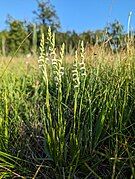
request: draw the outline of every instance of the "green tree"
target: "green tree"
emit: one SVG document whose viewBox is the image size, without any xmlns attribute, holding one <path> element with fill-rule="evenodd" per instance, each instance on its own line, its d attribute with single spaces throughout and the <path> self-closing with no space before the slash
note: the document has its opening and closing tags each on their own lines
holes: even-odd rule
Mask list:
<svg viewBox="0 0 135 179">
<path fill-rule="evenodd" d="M 72 49 L 76 50 L 78 47 L 80 39 L 79 35 L 73 30 L 73 32 L 71 34 L 69 40 L 70 38 L 70 43 L 71 49 Z"/>
<path fill-rule="evenodd" d="M 4 30 L 0 32 L 0 52 L 4 57 L 6 55 L 7 49 L 7 42 L 8 34 L 7 30 Z"/>
<path fill-rule="evenodd" d="M 109 43 L 111 47 L 114 51 L 119 50 L 123 45 L 123 27 L 120 23 L 119 21 L 116 21 L 110 24 L 109 25 L 106 29 L 107 38 L 110 39 L 109 42 Z"/>
<path fill-rule="evenodd" d="M 88 32 L 84 32 L 80 34 L 81 39 L 83 40 L 85 45 L 87 44 L 91 45 L 95 45 L 96 43 L 96 36 L 95 32 L 91 31 L 86 31 Z"/>
<path fill-rule="evenodd" d="M 17 20 L 15 20 L 12 18 L 8 18 L 7 22 L 9 26 L 8 38 L 7 39 L 8 53 L 11 53 L 15 52 L 21 43 L 25 38 L 28 34 L 26 29 L 25 27 L 25 23 L 21 21 Z M 19 52 L 20 53 L 28 53 L 29 49 L 29 41 L 27 38 L 23 44 L 22 44 L 20 49 Z"/>
<path fill-rule="evenodd" d="M 57 48 L 59 48 L 60 49 L 62 44 L 64 43 L 65 45 L 65 49 L 66 53 L 69 53 L 69 47 L 70 41 L 69 40 L 70 34 L 67 32 L 57 32 L 56 35 L 56 44 Z"/>
<path fill-rule="evenodd" d="M 37 10 L 32 12 L 36 15 L 36 18 L 38 21 L 40 25 L 47 26 L 51 26 L 51 28 L 56 30 L 57 29 L 61 26 L 60 25 L 59 19 L 56 13 L 54 6 L 51 4 L 49 0 L 37 0 L 38 6 Z"/>
<path fill-rule="evenodd" d="M 31 36 L 29 36 L 29 41 L 30 45 L 29 43 L 30 47 L 30 52 L 34 55 L 36 55 L 37 51 L 37 46 L 39 45 L 40 37 L 38 36 L 39 34 L 39 29 L 35 23 L 29 23 L 26 25 L 28 34 L 32 33 L 31 34 Z"/>
</svg>

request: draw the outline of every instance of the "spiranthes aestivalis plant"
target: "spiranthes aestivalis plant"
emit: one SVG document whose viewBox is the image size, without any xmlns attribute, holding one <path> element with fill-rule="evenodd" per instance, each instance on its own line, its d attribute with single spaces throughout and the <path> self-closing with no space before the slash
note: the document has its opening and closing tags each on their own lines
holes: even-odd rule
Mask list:
<svg viewBox="0 0 135 179">
<path fill-rule="evenodd" d="M 73 139 L 76 143 L 77 145 L 78 143 L 78 141 L 76 137 L 76 131 L 75 133 L 76 129 L 77 119 L 77 114 L 78 98 L 80 86 L 80 81 L 78 69 L 78 53 L 76 50 L 74 60 L 72 73 L 73 79 L 74 95 L 74 114 L 73 129 L 73 133 L 72 135 Z"/>
<path fill-rule="evenodd" d="M 76 50 L 75 54 L 73 66 L 72 75 L 73 77 L 74 89 L 76 93 L 78 91 L 80 86 L 80 82 L 78 68 L 78 53 Z"/>
<path fill-rule="evenodd" d="M 64 44 L 62 45 L 59 56 L 58 57 L 56 53 L 55 42 L 55 34 L 51 32 L 51 31 L 50 27 L 48 30 L 47 43 L 47 47 L 45 51 L 45 47 L 44 36 L 42 33 L 42 35 L 40 47 L 40 56 L 38 62 L 39 62 L 39 66 L 41 69 L 43 73 L 43 78 L 45 82 L 46 96 L 46 110 L 44 119 L 45 127 L 45 135 L 47 140 L 47 144 L 51 155 L 55 162 L 61 164 L 61 163 L 64 159 L 63 160 L 65 149 L 66 149 L 65 136 L 66 121 L 63 119 L 62 102 L 62 76 L 63 70 L 62 63 L 64 56 L 64 52 L 65 48 Z M 56 106 L 57 110 L 57 119 L 53 119 L 52 115 L 53 111 L 50 106 L 51 106 L 50 101 L 51 95 L 49 92 L 49 86 L 48 73 L 47 69 L 48 65 L 52 67 L 52 76 L 50 76 L 50 80 L 54 81 L 56 89 L 57 95 L 57 102 Z M 51 59 L 51 63 L 48 64 L 48 57 L 50 61 Z"/>
<path fill-rule="evenodd" d="M 83 99 L 85 87 L 86 77 L 87 75 L 86 74 L 85 59 L 85 53 L 84 44 L 82 40 L 81 45 L 80 54 L 81 60 L 79 64 L 79 69 L 80 75 L 79 73 L 80 77 L 80 81 L 81 95 L 80 105 L 79 114 L 79 118 L 80 118 L 82 106 Z"/>
<path fill-rule="evenodd" d="M 59 140 L 58 142 L 60 143 L 59 147 L 60 145 L 59 152 L 59 158 L 60 156 L 61 160 L 63 160 L 63 156 L 64 157 L 66 153 L 67 148 L 66 150 L 65 134 L 66 126 L 66 122 L 63 117 L 62 102 L 63 95 L 62 92 L 62 77 L 63 69 L 62 64 L 64 57 L 64 55 L 65 45 L 63 44 L 60 51 L 60 55 L 58 59 L 57 60 L 57 85 L 58 83 L 57 89 L 59 90 L 57 90 L 58 106 L 58 124 L 57 122 L 58 130 L 58 136 Z"/>
<path fill-rule="evenodd" d="M 81 119 L 79 118 L 78 111 L 79 97 L 81 89 L 81 85 L 82 81 L 81 82 L 80 74 L 82 74 L 83 78 L 85 77 L 84 72 L 85 74 L 84 67 L 85 66 L 84 61 L 83 51 L 82 49 L 81 56 L 82 58 L 80 63 L 81 63 L 82 66 L 81 67 L 78 61 L 78 52 L 76 49 L 74 59 L 72 72 L 72 76 L 74 92 L 74 98 L 73 117 L 73 126 L 70 133 L 70 140 L 72 144 L 73 148 L 73 152 L 72 153 L 73 157 L 72 161 L 70 165 L 69 174 L 68 178 L 70 178 L 70 173 L 74 173 L 78 164 L 79 158 L 80 157 L 81 145 L 82 140 L 80 140 L 81 133 L 80 128 L 80 121 Z"/>
<path fill-rule="evenodd" d="M 51 62 L 52 66 L 52 73 L 53 79 L 56 85 L 57 88 L 59 82 L 57 81 L 59 81 L 58 76 L 58 70 L 59 72 L 58 65 L 58 59 L 56 54 L 55 41 L 55 33 L 52 32 L 50 26 L 48 29 L 47 44 L 48 48 L 46 49 L 48 49 L 47 54 L 47 58 L 50 64 Z"/>
<path fill-rule="evenodd" d="M 81 151 L 82 153 L 85 152 L 84 148 L 87 148 L 87 143 L 91 143 L 91 140 L 89 140 L 89 136 L 91 136 L 92 126 L 92 122 L 89 118 L 89 122 L 86 124 L 84 116 L 84 110 L 83 106 L 84 100 L 86 103 L 86 95 L 87 97 L 86 90 L 86 80 L 87 76 L 85 60 L 85 52 L 84 43 L 82 40 L 80 48 L 80 60 L 79 67 L 80 87 L 80 91 L 79 95 L 80 95 L 78 107 L 79 107 L 78 122 L 78 136 L 80 144 L 80 148 L 83 148 L 83 151 Z M 85 147 L 82 146 L 84 145 Z"/>
<path fill-rule="evenodd" d="M 45 84 L 45 90 L 46 88 L 45 95 L 45 101 L 46 113 L 44 117 L 44 127 L 45 135 L 47 142 L 48 147 L 51 155 L 52 155 L 53 151 L 52 152 L 53 148 L 51 147 L 56 145 L 54 144 L 55 138 L 55 132 L 53 127 L 53 123 L 51 114 L 50 105 L 50 99 L 49 86 L 47 70 L 47 58 L 45 48 L 45 42 L 44 33 L 42 32 L 41 36 L 40 49 L 40 53 L 38 62 L 39 64 L 39 68 L 40 68 L 42 72 L 42 76 L 44 80 Z"/>
<path fill-rule="evenodd" d="M 64 55 L 65 45 L 63 42 L 60 52 L 60 57 L 59 57 L 57 62 L 58 70 L 58 82 L 61 86 L 62 79 L 62 76 L 64 72 L 64 67 L 62 65 L 64 59 Z"/>
<path fill-rule="evenodd" d="M 48 59 L 47 60 L 52 63 L 55 64 L 57 60 L 56 58 L 56 54 L 55 41 L 55 33 L 52 32 L 50 26 L 48 29 L 47 39 L 47 43 L 46 41 L 47 45 L 47 55 Z"/>
</svg>

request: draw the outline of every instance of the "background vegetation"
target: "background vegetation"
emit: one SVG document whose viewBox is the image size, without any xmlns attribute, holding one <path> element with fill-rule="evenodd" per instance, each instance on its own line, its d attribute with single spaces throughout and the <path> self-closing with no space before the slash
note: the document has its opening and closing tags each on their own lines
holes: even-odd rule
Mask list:
<svg viewBox="0 0 135 179">
<path fill-rule="evenodd" d="M 126 42 L 128 34 L 123 31 L 123 27 L 120 23 L 120 22 L 116 20 L 116 21 L 107 25 L 103 30 L 91 31 L 84 32 L 80 34 L 78 34 L 74 31 L 61 32 L 59 29 L 60 29 L 60 22 L 56 12 L 54 8 L 49 2 L 50 1 L 37 1 L 37 10 L 33 11 L 33 15 L 35 18 L 34 22 L 21 21 L 13 18 L 12 16 L 8 16 L 6 22 L 8 26 L 8 29 L 0 32 L 0 53 L 3 55 L 11 55 L 18 47 L 18 46 L 26 36 L 30 33 L 32 33 L 22 45 L 20 49 L 20 54 L 26 54 L 31 53 L 32 55 L 38 52 L 36 46 L 39 45 L 40 39 L 40 33 L 41 27 L 45 34 L 47 33 L 47 28 L 50 26 L 53 31 L 55 31 L 56 35 L 56 45 L 58 49 L 64 42 L 66 45 L 66 53 L 71 53 L 75 50 L 77 49 L 79 43 L 83 40 L 84 42 L 84 46 L 86 46 L 90 47 L 95 45 L 99 45 L 99 46 L 104 43 L 106 43 L 107 48 L 109 48 L 114 51 L 126 48 Z M 134 33 L 130 32 L 130 34 L 132 33 L 132 37 L 134 40 Z"/>
<path fill-rule="evenodd" d="M 89 179 L 104 178 L 121 179 L 119 178 L 131 179 L 135 178 L 135 129 L 134 131 L 135 124 L 134 120 L 135 106 L 135 61 L 134 38 L 132 33 L 124 34 L 122 25 L 117 21 L 109 25 L 104 31 L 88 32 L 80 34 L 73 32 L 69 32 L 63 33 L 58 31 L 59 22 L 53 7 L 48 2 L 38 1 L 38 9 L 35 13 L 38 22 L 33 24 L 16 20 L 11 17 L 8 18 L 9 30 L 1 32 L 1 55 L 0 68 L 1 66 L 0 76 L 0 178 L 24 178 L 73 179 Z M 13 58 L 7 57 L 13 55 Z"/>
</svg>

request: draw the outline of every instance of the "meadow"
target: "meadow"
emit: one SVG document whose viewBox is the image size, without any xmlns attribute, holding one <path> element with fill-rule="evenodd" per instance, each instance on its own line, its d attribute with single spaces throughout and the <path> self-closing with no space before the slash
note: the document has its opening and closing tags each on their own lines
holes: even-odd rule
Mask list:
<svg viewBox="0 0 135 179">
<path fill-rule="evenodd" d="M 135 50 L 129 45 L 127 51 L 123 51 L 116 53 L 106 50 L 105 46 L 96 46 L 91 49 L 85 49 L 82 41 L 77 50 L 71 55 L 66 55 L 64 43 L 58 52 L 55 45 L 55 36 L 49 28 L 47 39 L 44 38 L 44 34 L 42 34 L 39 50 L 39 56 L 27 58 L 23 57 L 14 57 L 9 65 L 10 59 L 2 57 L 0 59 L 0 155 L 0 178 L 4 178 L 59 179 L 99 179 L 103 178 L 122 179 L 131 179 L 135 178 L 135 122 L 134 118 L 135 112 Z"/>
</svg>

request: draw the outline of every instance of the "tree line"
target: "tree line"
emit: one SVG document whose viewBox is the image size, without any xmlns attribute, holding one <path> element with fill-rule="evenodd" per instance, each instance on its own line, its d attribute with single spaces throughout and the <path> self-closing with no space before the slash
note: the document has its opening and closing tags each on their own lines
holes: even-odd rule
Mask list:
<svg viewBox="0 0 135 179">
<path fill-rule="evenodd" d="M 37 10 L 33 11 L 33 15 L 35 16 L 35 22 L 32 22 L 22 21 L 9 16 L 8 17 L 6 22 L 9 28 L 0 32 L 0 54 L 6 56 L 6 55 L 10 55 L 16 51 L 20 44 L 21 44 L 21 48 L 19 50 L 19 54 L 29 54 L 27 53 L 36 54 L 38 51 L 38 47 L 40 42 L 41 30 L 45 32 L 45 34 L 47 34 L 47 30 L 49 26 L 50 26 L 53 31 L 55 31 L 56 37 L 56 44 L 57 48 L 59 48 L 63 42 L 66 46 L 66 53 L 70 53 L 76 49 L 78 48 L 78 44 L 83 40 L 85 46 L 91 46 L 98 45 L 107 44 L 106 47 L 112 49 L 110 50 L 116 51 L 122 48 L 126 48 L 126 42 L 127 34 L 123 32 L 123 27 L 118 20 L 108 25 L 102 30 L 90 31 L 84 32 L 79 34 L 74 31 L 60 32 L 59 30 L 60 26 L 60 22 L 54 7 L 50 2 L 51 1 L 43 0 L 37 0 Z M 28 37 L 22 44 L 22 42 L 28 35 Z"/>
</svg>

